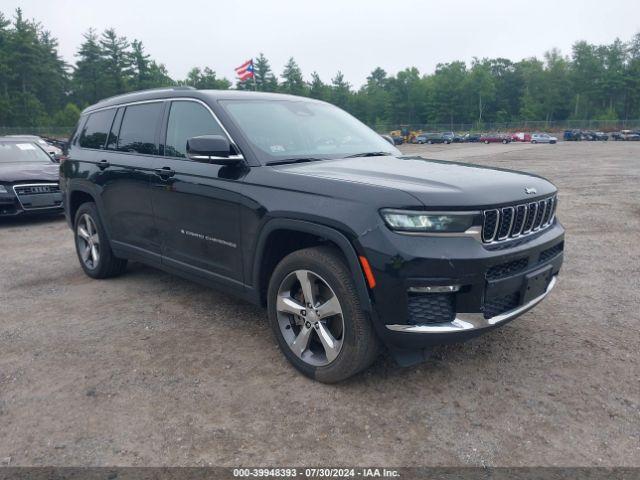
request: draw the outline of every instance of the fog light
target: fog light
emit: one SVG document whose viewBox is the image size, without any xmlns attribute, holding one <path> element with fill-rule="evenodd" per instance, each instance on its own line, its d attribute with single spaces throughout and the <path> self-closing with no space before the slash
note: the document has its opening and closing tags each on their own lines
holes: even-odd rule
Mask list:
<svg viewBox="0 0 640 480">
<path fill-rule="evenodd" d="M 413 286 L 408 288 L 408 292 L 413 293 L 445 293 L 456 292 L 461 289 L 461 285 L 446 285 L 444 286 Z"/>
</svg>

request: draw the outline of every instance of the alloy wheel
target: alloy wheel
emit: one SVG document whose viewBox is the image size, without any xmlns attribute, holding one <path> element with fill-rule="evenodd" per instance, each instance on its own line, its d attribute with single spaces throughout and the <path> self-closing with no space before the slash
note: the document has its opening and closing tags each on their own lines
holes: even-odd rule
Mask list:
<svg viewBox="0 0 640 480">
<path fill-rule="evenodd" d="M 333 362 L 338 356 L 342 348 L 344 336 L 344 320 L 342 308 L 336 295 L 327 282 L 317 274 L 309 270 L 296 270 L 287 275 L 281 283 L 277 295 L 276 308 L 278 324 L 283 338 L 293 353 L 304 362 L 313 366 L 325 366 Z"/>
<path fill-rule="evenodd" d="M 86 267 L 93 270 L 97 267 L 100 260 L 100 238 L 95 223 L 89 214 L 84 213 L 80 218 L 78 222 L 76 234 L 77 238 L 78 250 L 81 258 Z"/>
</svg>

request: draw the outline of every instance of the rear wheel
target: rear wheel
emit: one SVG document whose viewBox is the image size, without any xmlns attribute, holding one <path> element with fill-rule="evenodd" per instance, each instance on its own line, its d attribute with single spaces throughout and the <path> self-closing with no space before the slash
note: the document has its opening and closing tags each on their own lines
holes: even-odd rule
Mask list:
<svg viewBox="0 0 640 480">
<path fill-rule="evenodd" d="M 487 140 L 484 141 L 485 144 L 489 144 L 489 141 Z"/>
<path fill-rule="evenodd" d="M 127 260 L 118 258 L 113 254 L 94 202 L 88 202 L 81 205 L 76 212 L 74 228 L 76 251 L 82 268 L 87 275 L 93 278 L 107 278 L 119 275 L 126 269 Z"/>
<path fill-rule="evenodd" d="M 323 383 L 334 383 L 345 379 L 368 367 L 376 359 L 378 343 L 369 318 L 362 309 L 350 271 L 337 251 L 329 247 L 315 247 L 297 251 L 284 258 L 275 269 L 269 284 L 268 299 L 269 322 L 281 349 L 289 361 L 302 373 Z"/>
<path fill-rule="evenodd" d="M 538 142 L 536 140 L 532 140 L 531 142 L 532 144 L 536 144 Z"/>
</svg>

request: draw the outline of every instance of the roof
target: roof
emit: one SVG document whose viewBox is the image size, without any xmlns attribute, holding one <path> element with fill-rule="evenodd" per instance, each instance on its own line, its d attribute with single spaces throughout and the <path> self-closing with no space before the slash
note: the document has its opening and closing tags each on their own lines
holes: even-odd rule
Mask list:
<svg viewBox="0 0 640 480">
<path fill-rule="evenodd" d="M 178 98 L 183 97 L 214 101 L 228 99 L 273 100 L 291 100 L 317 102 L 319 101 L 310 98 L 278 93 L 259 92 L 235 90 L 198 90 L 191 87 L 168 87 L 163 88 L 138 91 L 110 97 L 86 108 L 82 113 L 84 114 L 97 109 L 128 103 L 168 98 Z"/>
</svg>

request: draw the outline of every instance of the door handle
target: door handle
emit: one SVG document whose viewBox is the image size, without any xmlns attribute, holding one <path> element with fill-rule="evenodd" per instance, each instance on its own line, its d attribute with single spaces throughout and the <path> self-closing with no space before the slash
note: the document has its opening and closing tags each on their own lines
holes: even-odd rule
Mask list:
<svg viewBox="0 0 640 480">
<path fill-rule="evenodd" d="M 105 159 L 103 159 L 99 161 L 98 166 L 100 170 L 103 170 L 109 167 L 110 165 L 109 161 Z"/>
<path fill-rule="evenodd" d="M 161 167 L 163 168 L 159 168 L 155 169 L 156 174 L 163 178 L 168 178 L 174 176 L 175 172 L 176 171 L 172 169 L 169 167 Z"/>
</svg>

